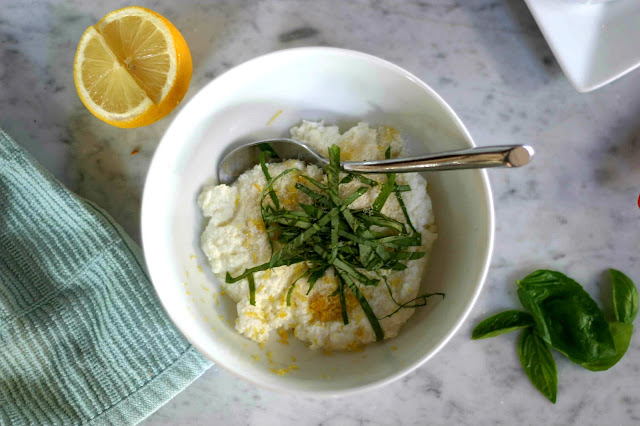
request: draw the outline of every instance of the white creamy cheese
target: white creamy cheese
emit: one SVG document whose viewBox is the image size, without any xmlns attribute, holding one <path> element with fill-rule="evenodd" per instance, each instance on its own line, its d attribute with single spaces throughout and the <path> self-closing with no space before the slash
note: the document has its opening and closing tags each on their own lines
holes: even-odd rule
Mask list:
<svg viewBox="0 0 640 426">
<path fill-rule="evenodd" d="M 329 349 L 357 349 L 367 343 L 375 341 L 375 333 L 354 296 L 347 290 L 348 326 L 342 323 L 339 298 L 331 295 L 338 284 L 331 268 L 316 284 L 307 296 L 308 284 L 305 278 L 298 280 L 291 299 L 291 306 L 286 306 L 285 298 L 290 285 L 308 269 L 304 262 L 295 265 L 278 267 L 254 274 L 256 287 L 256 306 L 250 305 L 247 279 L 231 284 L 224 284 L 226 292 L 237 304 L 236 331 L 257 342 L 264 342 L 273 330 L 292 330 L 297 338 L 310 344 L 311 349 L 322 347 Z M 201 246 L 208 258 L 213 272 L 224 282 L 226 273 L 236 276 L 246 269 L 270 261 L 271 250 L 260 212 L 260 198 L 267 181 L 259 165 L 241 175 L 231 186 L 221 185 L 204 187 L 198 199 L 200 208 L 209 221 L 201 239 Z M 361 123 L 341 135 L 336 126 L 326 126 L 321 122 L 305 122 L 291 129 L 291 137 L 308 143 L 324 156 L 329 145 L 336 144 L 341 148 L 341 159 L 349 160 L 382 159 L 389 145 L 394 157 L 403 154 L 403 143 L 397 131 L 387 127 L 371 128 L 365 123 Z M 428 252 L 436 237 L 433 213 L 424 178 L 417 174 L 398 174 L 396 183 L 411 185 L 411 191 L 403 193 L 403 199 L 413 224 L 422 235 L 422 246 L 415 249 Z M 284 207 L 290 210 L 300 210 L 298 203 L 311 203 L 310 199 L 295 188 L 296 182 L 307 183 L 299 176 L 306 175 L 322 182 L 327 182 L 323 170 L 313 165 L 307 165 L 297 160 L 289 160 L 267 166 L 272 177 L 289 168 L 300 169 L 276 181 L 273 187 Z M 424 267 L 427 261 L 426 256 L 421 259 L 407 262 L 407 270 L 385 272 L 395 298 L 400 304 L 417 296 Z M 378 286 L 360 286 L 376 316 L 382 317 L 396 310 L 397 306 L 390 297 L 386 287 L 382 281 Z M 413 309 L 401 309 L 396 314 L 380 321 L 386 339 L 395 337 L 401 327 L 413 313 Z M 381 213 L 404 223 L 404 217 L 395 195 L 390 195 Z M 370 207 L 379 192 L 379 188 L 371 188 L 353 203 L 350 208 L 359 209 Z M 363 184 L 356 180 L 340 186 L 340 195 L 343 199 Z M 387 177 L 383 175 L 368 175 L 383 184 Z"/>
</svg>

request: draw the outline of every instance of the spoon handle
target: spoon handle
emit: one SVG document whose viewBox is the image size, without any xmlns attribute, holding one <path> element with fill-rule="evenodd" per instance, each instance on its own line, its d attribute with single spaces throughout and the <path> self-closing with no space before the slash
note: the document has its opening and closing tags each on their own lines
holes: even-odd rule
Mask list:
<svg viewBox="0 0 640 426">
<path fill-rule="evenodd" d="M 439 153 L 395 159 L 357 162 L 342 162 L 343 171 L 351 171 L 361 173 L 399 173 L 433 171 L 501 167 L 520 167 L 529 163 L 534 154 L 533 147 L 526 145 L 504 145 L 498 146 L 478 147 L 464 150 L 448 151 Z"/>
</svg>

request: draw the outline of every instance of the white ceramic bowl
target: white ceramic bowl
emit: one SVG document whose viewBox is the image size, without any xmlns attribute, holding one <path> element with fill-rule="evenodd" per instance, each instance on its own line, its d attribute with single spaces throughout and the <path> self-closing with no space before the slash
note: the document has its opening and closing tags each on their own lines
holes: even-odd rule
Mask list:
<svg viewBox="0 0 640 426">
<path fill-rule="evenodd" d="M 429 308 L 420 308 L 403 327 L 397 338 L 368 346 L 363 352 L 326 353 L 310 350 L 292 336 L 287 345 L 276 342 L 276 335 L 262 347 L 236 333 L 232 325 L 236 317 L 235 304 L 219 293 L 219 283 L 210 272 L 206 258 L 199 248 L 199 240 L 204 224 L 196 202 L 197 195 L 204 184 L 215 178 L 217 163 L 223 150 L 240 139 L 257 139 L 288 135 L 288 128 L 304 119 L 319 120 L 340 124 L 345 129 L 360 120 L 376 125 L 385 124 L 399 129 L 406 139 L 410 154 L 473 147 L 471 137 L 451 108 L 428 86 L 406 71 L 379 58 L 352 51 L 329 48 L 302 48 L 271 53 L 238 66 L 210 82 L 181 110 L 168 129 L 157 149 L 147 177 L 142 208 L 142 233 L 146 262 L 158 296 L 172 320 L 194 346 L 218 365 L 247 380 L 274 389 L 317 395 L 336 395 L 388 383 L 421 365 L 445 345 L 466 318 L 479 294 L 489 265 L 493 242 L 493 205 L 486 172 L 477 170 L 433 173 L 427 175 L 439 232 L 422 285 L 423 290 L 446 292 L 446 299 L 438 301 L 434 298 Z M 280 376 L 272 370 L 288 369 L 294 363 L 297 367 Z"/>
</svg>

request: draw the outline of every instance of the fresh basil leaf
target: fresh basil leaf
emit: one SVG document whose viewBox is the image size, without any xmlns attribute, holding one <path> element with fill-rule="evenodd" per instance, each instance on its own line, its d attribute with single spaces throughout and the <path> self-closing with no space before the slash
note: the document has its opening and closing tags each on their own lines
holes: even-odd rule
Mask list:
<svg viewBox="0 0 640 426">
<path fill-rule="evenodd" d="M 615 317 L 618 322 L 632 323 L 638 312 L 639 297 L 637 289 L 632 281 L 623 273 L 614 269 L 610 269 L 611 282 L 613 295 L 613 304 Z"/>
<path fill-rule="evenodd" d="M 535 322 L 532 316 L 525 312 L 512 310 L 510 311 L 506 311 L 490 317 L 479 323 L 474 329 L 472 333 L 472 339 L 480 339 L 493 337 L 520 329 L 530 327 L 535 325 Z"/>
<path fill-rule="evenodd" d="M 518 296 L 523 306 L 530 311 L 536 322 L 536 329 L 540 336 L 555 349 L 564 354 L 576 363 L 589 363 L 613 357 L 616 353 L 614 342 L 607 322 L 602 312 L 597 305 L 578 283 L 559 272 L 546 270 L 538 270 L 518 282 Z"/>
<path fill-rule="evenodd" d="M 521 363 L 527 375 L 534 386 L 555 405 L 557 392 L 557 375 L 556 364 L 551 351 L 549 344 L 542 339 L 532 328 L 527 328 L 523 332 L 519 341 L 518 352 Z"/>
<path fill-rule="evenodd" d="M 611 322 L 609 325 L 616 349 L 616 355 L 612 357 L 594 362 L 590 363 L 582 363 L 581 365 L 585 368 L 592 371 L 603 371 L 608 369 L 615 365 L 624 355 L 629 347 L 633 331 L 633 325 L 625 322 Z"/>
</svg>

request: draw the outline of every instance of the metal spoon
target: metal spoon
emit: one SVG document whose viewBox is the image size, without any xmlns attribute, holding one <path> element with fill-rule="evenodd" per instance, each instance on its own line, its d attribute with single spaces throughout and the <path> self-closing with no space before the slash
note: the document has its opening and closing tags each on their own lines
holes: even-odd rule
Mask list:
<svg viewBox="0 0 640 426">
<path fill-rule="evenodd" d="M 534 154 L 533 147 L 526 145 L 503 145 L 482 147 L 386 160 L 362 161 L 350 161 L 341 163 L 342 170 L 360 173 L 399 173 L 433 171 L 501 167 L 520 167 L 529 163 Z M 260 144 L 269 144 L 278 155 L 279 159 L 296 159 L 322 167 L 329 164 L 329 160 L 321 155 L 304 143 L 291 139 L 270 139 L 245 144 L 230 151 L 220 161 L 218 169 L 218 179 L 221 184 L 229 184 L 236 180 L 238 176 L 259 163 Z M 269 162 L 277 162 L 277 158 L 270 158 Z"/>
</svg>

